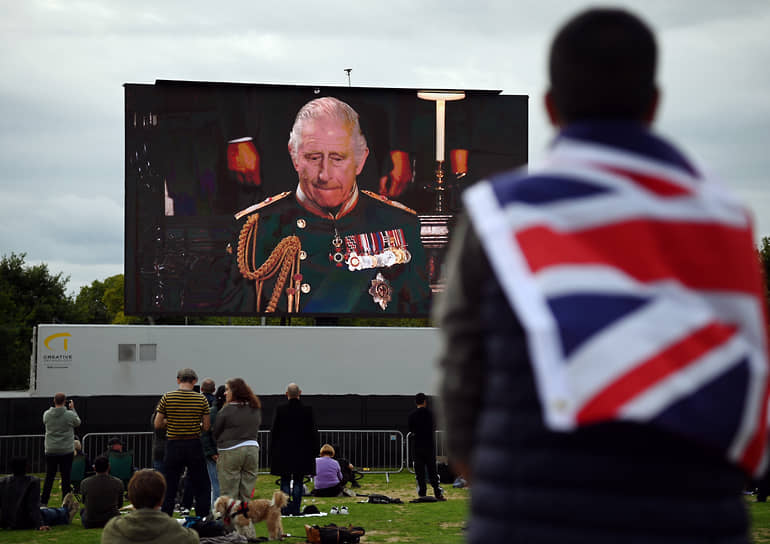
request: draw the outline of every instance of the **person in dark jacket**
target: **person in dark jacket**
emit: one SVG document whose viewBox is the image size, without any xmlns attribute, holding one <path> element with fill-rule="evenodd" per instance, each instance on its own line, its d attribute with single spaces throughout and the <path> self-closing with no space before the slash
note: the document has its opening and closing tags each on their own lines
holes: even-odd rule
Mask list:
<svg viewBox="0 0 770 544">
<path fill-rule="evenodd" d="M 746 212 L 733 201 L 722 208 L 722 187 L 713 187 L 679 151 L 649 130 L 659 100 L 655 76 L 657 50 L 653 33 L 642 20 L 623 9 L 593 8 L 571 19 L 556 35 L 550 53 L 550 84 L 545 103 L 552 123 L 560 129 L 542 169 L 503 173 L 469 188 L 464 195 L 468 215 L 457 224 L 448 253 L 446 289 L 433 311 L 442 335 L 440 355 L 442 409 L 451 463 L 473 484 L 467 540 L 471 544 L 498 541 L 546 544 L 654 543 L 658 544 L 749 543 L 748 516 L 742 493 L 746 474 L 759 468 L 690 434 L 703 429 L 723 437 L 745 436 L 744 444 L 756 443 L 754 461 L 760 460 L 766 439 L 765 418 L 767 399 L 748 395 L 744 386 L 766 391 L 766 378 L 744 367 L 708 375 L 708 381 L 697 381 L 701 363 L 758 361 L 757 368 L 767 367 L 767 347 L 756 347 L 745 328 L 729 322 L 749 315 L 760 337 L 765 337 L 764 290 Z M 696 305 L 704 322 L 732 332 L 730 346 L 743 346 L 723 359 L 704 341 L 685 351 L 667 334 L 689 322 L 680 312 L 685 300 Z M 712 273 L 752 278 L 741 284 L 741 296 L 761 301 L 734 313 L 724 311 L 730 290 L 698 291 L 665 275 L 670 269 L 659 264 L 677 263 L 693 271 L 697 282 Z M 598 375 L 606 391 L 616 384 L 610 406 L 621 407 L 599 419 L 577 421 L 572 428 L 558 427 L 555 414 L 569 414 L 585 400 L 577 397 Z M 707 211 L 716 210 L 730 218 L 730 238 L 708 237 L 708 245 L 670 250 L 677 234 L 695 228 L 680 216 L 683 210 L 695 217 L 716 221 Z M 665 393 L 682 395 L 661 406 L 662 389 L 649 392 L 651 373 L 662 362 L 675 380 L 652 382 L 674 384 Z M 618 373 L 618 365 L 639 354 L 644 375 L 631 369 L 631 381 Z M 621 227 L 648 223 L 644 244 Z M 624 237 L 611 232 L 597 221 L 617 219 Z M 671 212 L 670 216 L 640 214 L 640 205 Z M 616 255 L 632 255 L 624 267 L 606 265 Z M 716 260 L 713 269 L 694 264 L 705 254 Z M 740 259 L 723 256 L 736 247 L 745 248 Z M 554 229 L 551 218 L 565 219 L 566 210 L 573 214 Z M 692 207 L 709 194 L 709 206 Z M 568 252 L 559 244 L 569 237 Z M 485 221 L 499 221 L 499 231 Z"/>
<path fill-rule="evenodd" d="M 93 467 L 96 474 L 85 479 L 81 485 L 81 492 L 83 499 L 84 507 L 81 511 L 81 521 L 85 529 L 98 528 L 103 528 L 112 517 L 119 516 L 123 502 L 124 486 L 121 480 L 109 474 L 109 462 L 107 457 L 100 456 L 95 459 Z"/>
<path fill-rule="evenodd" d="M 280 476 L 280 486 L 282 491 L 291 497 L 289 503 L 285 508 L 284 515 L 299 515 L 302 497 L 304 475 L 316 475 L 315 456 L 320 441 L 312 407 L 303 405 L 300 399 L 301 391 L 297 383 L 289 383 L 286 393 L 289 402 L 276 408 L 271 433 L 271 474 Z"/>
<path fill-rule="evenodd" d="M 0 479 L 0 528 L 7 529 L 26 529 L 49 530 L 51 526 L 69 524 L 78 511 L 79 505 L 72 493 L 68 493 L 64 498 L 62 506 L 58 508 L 41 507 L 39 478 L 27 474 L 27 459 L 23 457 L 16 457 L 10 460 L 12 475 Z"/>
<path fill-rule="evenodd" d="M 414 467 L 418 488 L 418 497 L 425 497 L 427 489 L 426 482 L 426 471 L 437 501 L 445 500 L 442 489 L 439 485 L 439 480 L 436 467 L 436 456 L 434 440 L 435 428 L 435 419 L 433 413 L 427 406 L 427 396 L 421 392 L 415 396 L 416 409 L 410 413 L 408 421 L 409 431 L 412 437 L 414 446 Z"/>
</svg>

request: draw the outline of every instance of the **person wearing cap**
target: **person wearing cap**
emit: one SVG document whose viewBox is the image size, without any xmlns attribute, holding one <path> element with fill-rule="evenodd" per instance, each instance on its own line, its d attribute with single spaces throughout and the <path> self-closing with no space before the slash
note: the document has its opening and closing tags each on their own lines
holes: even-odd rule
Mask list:
<svg viewBox="0 0 770 544">
<path fill-rule="evenodd" d="M 116 436 L 109 438 L 107 449 L 100 455 L 109 458 L 110 453 L 121 453 L 125 450 L 122 442 L 120 438 Z"/>
<path fill-rule="evenodd" d="M 164 394 L 158 404 L 154 425 L 156 429 L 165 428 L 167 437 L 164 461 L 164 473 L 167 483 L 166 494 L 162 509 L 169 516 L 173 515 L 179 479 L 185 468 L 192 482 L 196 505 L 196 514 L 201 517 L 208 516 L 210 509 L 210 483 L 200 436 L 202 431 L 209 431 L 210 425 L 209 404 L 204 396 L 193 389 L 198 379 L 196 372 L 188 367 L 179 371 L 177 375 L 178 389 Z"/>
</svg>

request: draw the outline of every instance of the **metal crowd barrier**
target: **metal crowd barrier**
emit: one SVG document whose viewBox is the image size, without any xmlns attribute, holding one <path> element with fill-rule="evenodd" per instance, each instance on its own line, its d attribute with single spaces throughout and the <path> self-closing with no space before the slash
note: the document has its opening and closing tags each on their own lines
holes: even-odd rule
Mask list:
<svg viewBox="0 0 770 544">
<path fill-rule="evenodd" d="M 119 438 L 124 447 L 124 451 L 133 453 L 133 466 L 140 468 L 152 468 L 152 440 L 153 432 L 139 432 L 133 433 L 123 432 L 121 433 L 89 433 L 84 436 L 81 441 L 84 453 L 92 463 L 99 455 L 108 453 L 110 439 L 114 437 Z"/>
<path fill-rule="evenodd" d="M 406 465 L 405 454 L 408 448 L 402 433 L 396 430 L 319 430 L 320 445 L 327 443 L 332 444 L 338 457 L 346 458 L 360 471 L 367 473 L 390 473 L 401 472 Z M 124 450 L 134 453 L 133 466 L 140 468 L 152 468 L 152 432 L 141 432 L 87 433 L 81 440 L 83 451 L 91 461 L 108 450 L 110 438 L 118 437 L 124 445 Z M 30 460 L 30 471 L 36 473 L 45 472 L 44 435 L 12 435 L 0 437 L 0 474 L 6 474 L 10 472 L 9 462 L 12 457 L 23 456 Z M 267 430 L 259 430 L 258 441 L 260 445 L 259 460 L 260 474 L 270 474 L 270 465 L 271 432 Z"/>
<path fill-rule="evenodd" d="M 410 431 L 406 436 L 405 461 L 408 468 L 409 472 L 414 473 L 414 439 L 412 434 Z M 434 434 L 434 445 L 437 457 L 446 457 L 448 454 L 445 441 L 444 431 L 437 430 Z"/>
<path fill-rule="evenodd" d="M 403 451 L 404 439 L 402 432 L 395 430 L 319 430 L 321 444 L 331 444 L 335 449 L 335 457 L 348 459 L 359 471 L 366 473 L 388 473 L 401 472 L 404 467 Z"/>
<path fill-rule="evenodd" d="M 10 435 L 0 436 L 0 474 L 7 474 L 11 473 L 10 460 L 15 457 L 26 457 L 29 461 L 29 471 L 33 473 L 42 473 L 46 472 L 44 446 L 44 439 L 45 435 Z"/>
</svg>

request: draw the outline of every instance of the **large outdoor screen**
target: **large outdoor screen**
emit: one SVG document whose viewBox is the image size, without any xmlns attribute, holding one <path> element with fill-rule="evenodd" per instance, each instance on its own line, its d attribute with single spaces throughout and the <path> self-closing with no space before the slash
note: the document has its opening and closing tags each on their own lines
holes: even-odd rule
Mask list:
<svg viewBox="0 0 770 544">
<path fill-rule="evenodd" d="M 128 315 L 200 315 L 249 316 L 261 315 L 426 317 L 429 313 L 432 296 L 444 287 L 444 253 L 461 205 L 460 193 L 475 181 L 527 163 L 527 97 L 482 90 L 397 89 L 159 81 L 152 85 L 125 84 L 126 144 L 125 177 L 126 191 L 125 309 Z"/>
</svg>

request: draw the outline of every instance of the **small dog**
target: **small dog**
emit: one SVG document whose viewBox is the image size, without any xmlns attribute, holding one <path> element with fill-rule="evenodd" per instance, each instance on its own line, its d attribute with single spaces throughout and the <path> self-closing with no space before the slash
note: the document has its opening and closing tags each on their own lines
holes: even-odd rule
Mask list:
<svg viewBox="0 0 770 544">
<path fill-rule="evenodd" d="M 238 533 L 249 538 L 255 538 L 254 523 L 266 521 L 270 540 L 281 540 L 283 536 L 283 530 L 281 518 L 281 509 L 288 504 L 288 495 L 280 491 L 274 491 L 272 501 L 265 499 L 257 499 L 249 501 L 240 501 L 225 495 L 218 497 L 214 504 L 214 509 L 218 518 L 222 518 L 227 527 L 233 526 Z"/>
</svg>

